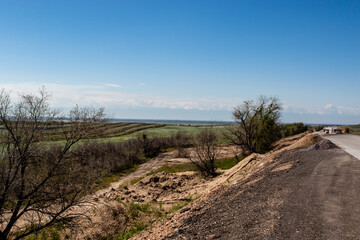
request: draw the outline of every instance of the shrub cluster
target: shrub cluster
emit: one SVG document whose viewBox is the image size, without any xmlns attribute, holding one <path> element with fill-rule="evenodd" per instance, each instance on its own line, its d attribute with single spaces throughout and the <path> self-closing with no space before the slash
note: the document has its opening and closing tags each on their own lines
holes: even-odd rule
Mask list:
<svg viewBox="0 0 360 240">
<path fill-rule="evenodd" d="M 192 137 L 182 132 L 180 132 L 170 137 L 150 137 L 145 134 L 139 135 L 137 137 L 126 142 L 91 142 L 89 141 L 80 145 L 70 153 L 72 157 L 78 164 L 80 164 L 83 171 L 87 173 L 88 177 L 96 179 L 97 178 L 107 176 L 132 168 L 134 165 L 143 163 L 150 158 L 156 157 L 162 150 L 170 148 L 175 148 L 181 151 L 186 147 L 192 146 L 193 142 Z"/>
</svg>

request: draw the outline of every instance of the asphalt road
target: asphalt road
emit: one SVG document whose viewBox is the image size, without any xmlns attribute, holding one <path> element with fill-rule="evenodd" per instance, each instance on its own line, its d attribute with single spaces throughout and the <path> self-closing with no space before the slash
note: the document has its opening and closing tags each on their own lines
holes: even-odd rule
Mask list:
<svg viewBox="0 0 360 240">
<path fill-rule="evenodd" d="M 360 160 L 360 135 L 344 134 L 331 134 L 333 135 L 326 134 L 322 134 L 321 136 L 331 141 L 342 149 L 355 157 Z"/>
</svg>

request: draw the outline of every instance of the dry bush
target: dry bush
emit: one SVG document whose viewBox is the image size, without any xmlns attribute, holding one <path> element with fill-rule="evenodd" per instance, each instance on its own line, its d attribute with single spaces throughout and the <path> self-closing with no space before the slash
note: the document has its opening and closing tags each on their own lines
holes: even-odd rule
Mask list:
<svg viewBox="0 0 360 240">
<path fill-rule="evenodd" d="M 193 146 L 194 142 L 194 140 L 192 136 L 182 131 L 178 131 L 176 135 L 173 136 L 173 138 L 174 144 L 178 152 L 178 157 L 187 157 L 187 153 L 186 153 L 185 149 L 191 146 Z"/>
<path fill-rule="evenodd" d="M 208 129 L 204 129 L 196 136 L 195 141 L 195 156 L 192 155 L 187 148 L 187 155 L 190 159 L 196 166 L 202 174 L 203 176 L 208 177 L 213 177 L 217 176 L 216 170 L 215 161 L 221 149 L 217 144 L 217 140 L 218 141 L 216 132 L 212 128 Z"/>
<path fill-rule="evenodd" d="M 155 157 L 160 153 L 162 149 L 166 149 L 179 146 L 186 146 L 190 143 L 189 138 L 183 137 L 180 138 L 176 135 L 169 137 L 148 137 L 145 135 L 139 135 L 135 138 L 125 142 L 113 143 L 115 142 L 86 142 L 80 145 L 75 149 L 71 151 L 72 158 L 78 162 L 83 170 L 86 171 L 89 178 L 94 179 L 99 178 L 123 171 L 132 168 L 134 165 L 144 163 L 149 158 Z"/>
<path fill-rule="evenodd" d="M 137 138 L 133 141 L 136 142 L 139 146 L 139 148 L 143 150 L 144 156 L 147 158 L 152 158 L 158 155 L 160 152 L 161 147 L 157 137 L 149 137 L 144 133 L 140 135 L 137 135 Z"/>
</svg>

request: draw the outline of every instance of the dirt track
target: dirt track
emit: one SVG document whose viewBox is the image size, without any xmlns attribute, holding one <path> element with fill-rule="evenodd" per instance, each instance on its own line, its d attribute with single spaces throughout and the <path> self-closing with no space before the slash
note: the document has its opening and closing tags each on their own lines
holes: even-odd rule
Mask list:
<svg viewBox="0 0 360 240">
<path fill-rule="evenodd" d="M 213 194 L 206 200 L 199 203 L 187 211 L 188 216 L 183 219 L 174 233 L 162 239 L 360 239 L 360 229 L 357 225 L 360 221 L 360 161 L 339 149 L 318 149 L 314 148 L 293 150 L 281 153 L 273 161 L 268 163 L 260 170 L 245 180 L 232 185 Z"/>
</svg>

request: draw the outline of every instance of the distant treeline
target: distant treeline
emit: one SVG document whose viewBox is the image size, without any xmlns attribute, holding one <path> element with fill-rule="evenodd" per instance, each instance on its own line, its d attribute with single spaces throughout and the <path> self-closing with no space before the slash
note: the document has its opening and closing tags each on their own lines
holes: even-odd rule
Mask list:
<svg viewBox="0 0 360 240">
<path fill-rule="evenodd" d="M 295 123 L 282 125 L 280 132 L 282 138 L 292 136 L 297 134 L 302 133 L 308 130 L 308 127 L 301 122 L 297 123 Z"/>
<path fill-rule="evenodd" d="M 113 118 L 115 119 L 111 119 L 108 121 L 115 122 L 124 122 L 143 123 L 154 123 L 169 124 L 194 125 L 224 125 L 234 123 L 233 121 L 216 121 L 196 120 L 172 120 L 160 119 L 156 120 L 152 119 L 119 119 Z"/>
</svg>

